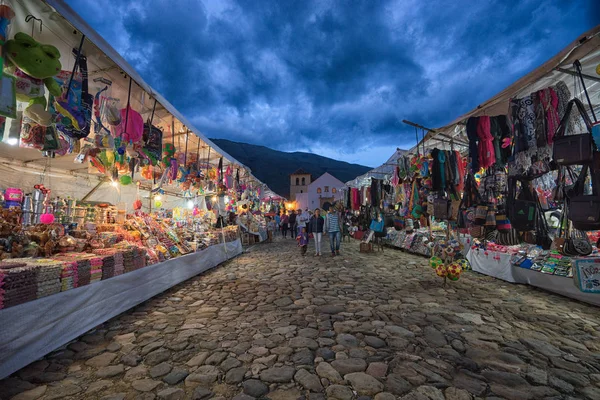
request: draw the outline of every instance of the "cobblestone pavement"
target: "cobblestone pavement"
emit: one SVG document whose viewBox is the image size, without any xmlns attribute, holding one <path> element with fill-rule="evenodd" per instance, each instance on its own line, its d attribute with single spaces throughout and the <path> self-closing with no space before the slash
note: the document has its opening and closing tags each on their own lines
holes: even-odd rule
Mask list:
<svg viewBox="0 0 600 400">
<path fill-rule="evenodd" d="M 470 272 L 444 288 L 424 259 L 387 248 L 386 253 L 358 254 L 358 243 L 344 244 L 341 257 L 301 258 L 293 240 L 254 246 L 250 251 L 220 267 L 192 279 L 106 323 L 66 347 L 25 368 L 0 383 L 1 399 L 227 399 L 357 399 L 464 400 L 476 398 L 537 399 L 600 399 L 600 309 L 524 286 L 513 285 Z"/>
</svg>

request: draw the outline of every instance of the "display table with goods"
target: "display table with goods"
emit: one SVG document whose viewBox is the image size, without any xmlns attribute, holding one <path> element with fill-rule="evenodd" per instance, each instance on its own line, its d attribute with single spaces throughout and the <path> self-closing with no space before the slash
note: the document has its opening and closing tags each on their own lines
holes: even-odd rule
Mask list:
<svg viewBox="0 0 600 400">
<path fill-rule="evenodd" d="M 73 218 L 79 218 L 80 224 L 68 221 L 70 212 L 62 208 L 54 208 L 52 212 L 40 215 L 47 224 L 33 224 L 35 215 L 23 225 L 23 209 L 11 204 L 0 215 L 0 248 L 2 260 L 0 264 L 0 377 L 4 377 L 82 334 L 97 325 L 185 280 L 240 254 L 242 250 L 237 226 L 214 229 L 204 224 L 191 224 L 197 231 L 192 230 L 193 244 L 185 240 L 190 234 L 185 227 L 162 215 L 150 215 L 139 212 L 123 217 L 122 225 L 115 222 L 120 219 L 118 209 L 106 204 L 95 206 L 76 206 L 73 201 Z"/>
<path fill-rule="evenodd" d="M 253 235 L 257 236 L 260 243 L 268 239 L 266 221 L 264 216 L 258 212 L 253 213 L 251 212 L 245 212 L 240 214 L 237 218 L 237 222 L 240 227 L 243 231 Z"/>
<path fill-rule="evenodd" d="M 503 280 L 508 282 L 526 284 L 595 305 L 600 305 L 600 297 L 597 293 L 581 291 L 574 277 L 575 263 L 584 261 L 591 262 L 598 260 L 598 250 L 594 249 L 593 253 L 587 257 L 567 257 L 554 250 L 544 250 L 537 245 L 523 244 L 512 246 L 505 246 L 488 243 L 484 246 L 474 239 L 474 244 L 466 256 L 474 271 Z"/>
</svg>

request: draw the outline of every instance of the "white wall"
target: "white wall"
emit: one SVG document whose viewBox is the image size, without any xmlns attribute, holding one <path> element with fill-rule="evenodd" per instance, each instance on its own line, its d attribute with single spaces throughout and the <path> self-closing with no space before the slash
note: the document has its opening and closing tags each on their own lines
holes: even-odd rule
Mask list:
<svg viewBox="0 0 600 400">
<path fill-rule="evenodd" d="M 296 199 L 295 199 L 297 206 L 298 209 L 302 209 L 303 210 L 310 207 L 309 200 L 308 196 L 310 195 L 307 193 L 297 193 L 296 195 Z"/>
<path fill-rule="evenodd" d="M 313 209 L 320 207 L 320 197 L 334 197 L 335 201 L 341 199 L 343 194 L 341 190 L 345 184 L 327 172 L 309 185 L 308 192 L 308 208 Z M 319 195 L 317 189 L 321 187 L 321 192 Z M 329 192 L 325 192 L 326 185 L 329 189 Z M 332 193 L 334 188 L 336 189 L 336 194 Z"/>
</svg>

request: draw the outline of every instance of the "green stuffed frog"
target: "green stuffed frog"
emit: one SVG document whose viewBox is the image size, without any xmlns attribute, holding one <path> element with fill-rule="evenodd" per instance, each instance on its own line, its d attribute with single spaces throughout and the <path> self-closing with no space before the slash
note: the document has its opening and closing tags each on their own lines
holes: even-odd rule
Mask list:
<svg viewBox="0 0 600 400">
<path fill-rule="evenodd" d="M 20 32 L 15 34 L 14 38 L 7 41 L 4 47 L 4 52 L 10 63 L 6 68 L 8 73 L 16 77 L 16 96 L 18 100 L 28 102 L 28 106 L 24 112 L 26 116 L 43 126 L 49 126 L 52 121 L 52 116 L 46 109 L 47 101 L 44 95 L 44 85 L 55 98 L 61 96 L 61 87 L 53 77 L 61 71 L 60 52 L 56 47 L 39 43 L 27 34 Z"/>
</svg>

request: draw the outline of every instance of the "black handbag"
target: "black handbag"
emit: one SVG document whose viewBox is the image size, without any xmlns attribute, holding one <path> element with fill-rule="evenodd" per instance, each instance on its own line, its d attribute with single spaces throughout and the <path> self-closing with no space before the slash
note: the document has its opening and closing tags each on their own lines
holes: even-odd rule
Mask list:
<svg viewBox="0 0 600 400">
<path fill-rule="evenodd" d="M 509 180 L 509 191 L 506 204 L 508 217 L 513 228 L 519 231 L 530 231 L 535 229 L 538 211 L 538 203 L 535 194 L 531 193 L 528 182 L 522 182 L 522 190 L 519 198 L 515 198 L 518 179 L 510 177 Z"/>
<path fill-rule="evenodd" d="M 435 198 L 433 204 L 433 214 L 436 219 L 441 220 L 445 220 L 449 218 L 450 212 L 449 213 L 450 207 L 450 201 L 444 198 Z"/>
<path fill-rule="evenodd" d="M 585 231 L 592 230 L 596 230 L 600 229 L 600 195 L 598 195 L 598 186 L 600 183 L 596 177 L 598 172 L 593 170 L 591 174 L 593 193 L 590 195 L 583 194 L 587 175 L 590 170 L 590 164 L 585 164 L 572 190 L 570 191 L 568 199 L 568 217 L 572 222 L 574 228 Z"/>
<path fill-rule="evenodd" d="M 592 135 L 592 124 L 582 102 L 578 99 L 574 97 L 569 103 L 557 130 L 554 137 L 553 154 L 553 159 L 560 165 L 571 165 L 589 163 L 592 159 L 595 147 Z M 587 132 L 583 134 L 571 135 L 565 135 L 566 130 L 569 123 L 573 105 L 576 106 L 586 126 Z"/>
</svg>

